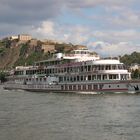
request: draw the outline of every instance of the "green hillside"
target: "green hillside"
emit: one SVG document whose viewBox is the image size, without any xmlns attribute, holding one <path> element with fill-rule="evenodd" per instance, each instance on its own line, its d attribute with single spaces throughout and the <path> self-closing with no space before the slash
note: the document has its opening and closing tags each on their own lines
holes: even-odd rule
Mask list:
<svg viewBox="0 0 140 140">
<path fill-rule="evenodd" d="M 128 66 L 130 66 L 130 65 L 135 63 L 140 64 L 140 52 L 134 52 L 129 55 L 126 54 L 120 58 L 121 62 L 122 62 Z"/>
</svg>

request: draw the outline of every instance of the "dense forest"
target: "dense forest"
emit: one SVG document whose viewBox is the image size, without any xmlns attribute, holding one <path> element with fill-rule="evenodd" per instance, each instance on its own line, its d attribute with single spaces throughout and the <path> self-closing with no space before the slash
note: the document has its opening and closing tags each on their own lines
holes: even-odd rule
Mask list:
<svg viewBox="0 0 140 140">
<path fill-rule="evenodd" d="M 129 66 L 135 63 L 140 64 L 140 52 L 134 52 L 130 54 L 131 55 L 125 54 L 125 55 L 120 57 L 121 63 L 122 61 L 125 65 Z"/>
</svg>

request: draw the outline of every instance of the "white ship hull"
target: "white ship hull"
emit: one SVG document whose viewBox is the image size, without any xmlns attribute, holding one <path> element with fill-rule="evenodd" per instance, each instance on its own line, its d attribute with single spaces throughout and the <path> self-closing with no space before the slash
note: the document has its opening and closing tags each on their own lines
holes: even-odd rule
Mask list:
<svg viewBox="0 0 140 140">
<path fill-rule="evenodd" d="M 140 81 L 134 81 L 130 80 L 132 81 L 115 81 L 101 82 L 103 81 L 97 82 L 93 82 L 79 83 L 59 84 L 55 85 L 41 84 L 25 84 L 27 85 L 22 84 L 18 84 L 18 86 L 16 83 L 10 84 L 12 83 L 6 83 L 4 87 L 6 89 L 18 89 L 30 91 L 49 92 L 66 92 L 85 93 L 91 93 L 98 92 L 102 93 L 107 92 L 120 92 L 125 93 L 123 92 L 130 93 L 136 93 L 140 92 Z"/>
</svg>

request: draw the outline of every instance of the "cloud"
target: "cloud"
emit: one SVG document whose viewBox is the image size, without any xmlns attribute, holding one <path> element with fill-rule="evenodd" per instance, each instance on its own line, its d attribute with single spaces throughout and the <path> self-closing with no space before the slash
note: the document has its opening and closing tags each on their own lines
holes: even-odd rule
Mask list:
<svg viewBox="0 0 140 140">
<path fill-rule="evenodd" d="M 75 25 L 75 26 L 64 24 L 62 25 L 58 23 L 56 23 L 52 21 L 45 21 L 43 22 L 42 22 L 40 26 L 36 28 L 32 28 L 34 29 L 31 31 L 36 37 L 40 36 L 40 37 L 45 39 L 46 38 L 58 40 L 66 42 L 76 43 L 80 44 L 86 42 L 88 39 L 88 35 L 89 29 L 83 26 L 79 25 Z"/>
<path fill-rule="evenodd" d="M 72 11 L 77 8 L 82 10 L 83 9 L 88 8 L 92 8 L 100 6 L 105 7 L 115 6 L 119 6 L 123 5 L 125 6 L 132 3 L 133 1 L 133 4 L 135 0 L 127 0 L 127 4 L 125 1 L 119 0 L 116 1 L 112 0 L 85 0 L 87 1 L 79 0 L 66 0 L 68 1 L 62 0 L 41 0 L 37 1 L 33 0 L 21 0 L 23 1 L 15 0 L 1 0 L 0 7 L 0 22 L 7 22 L 23 24 L 30 24 L 34 22 L 41 22 L 45 20 L 49 20 L 57 17 L 61 14 L 64 8 L 66 9 L 70 9 Z"/>
<path fill-rule="evenodd" d="M 61 10 L 63 6 L 63 3 L 61 6 L 61 2 L 60 2 L 56 0 L 39 0 L 41 1 L 27 0 L 22 1 L 16 0 L 1 0 L 0 9 L 0 22 L 16 23 L 21 24 L 32 24 L 34 21 L 34 24 L 36 24 L 35 22 L 39 22 L 45 19 L 55 18 L 57 16 L 61 13 Z M 64 0 L 60 0 L 62 1 Z"/>
<path fill-rule="evenodd" d="M 99 53 L 102 56 L 110 56 L 110 57 L 123 55 L 126 54 L 130 54 L 135 51 L 138 50 L 136 51 L 140 51 L 140 44 L 138 45 L 136 45 L 130 42 L 121 42 L 114 44 L 116 43 L 112 44 L 107 42 L 97 41 L 99 42 L 90 42 L 88 45 L 90 49 L 95 51 Z"/>
<path fill-rule="evenodd" d="M 129 28 L 139 28 L 140 26 L 140 11 L 135 11 L 131 9 L 127 8 L 123 8 L 116 11 L 118 12 L 114 15 L 110 15 L 110 17 L 106 18 L 106 22 L 110 23 L 109 24 L 110 27 L 110 24 L 113 28 L 113 26 L 118 27 Z M 134 26 L 135 24 L 135 27 Z"/>
<path fill-rule="evenodd" d="M 132 42 L 138 42 L 140 34 L 140 32 L 136 30 L 132 29 L 126 30 L 105 30 L 99 30 L 93 29 L 88 26 L 78 24 L 74 26 L 71 24 L 60 24 L 53 21 L 46 20 L 48 21 L 42 21 L 41 25 L 35 28 L 31 31 L 34 35 L 39 36 L 42 38 L 52 38 L 65 41 L 65 42 L 80 43 L 84 43 L 89 42 L 89 41 L 94 39 L 95 41 L 100 40 L 107 42 L 113 43 L 120 42 L 128 42 L 128 40 Z"/>
<path fill-rule="evenodd" d="M 129 5 L 135 1 L 136 0 L 127 0 L 127 2 L 125 1 L 119 0 L 115 1 L 117 0 L 85 0 L 87 1 L 79 0 L 74 1 L 76 0 L 68 0 L 68 2 L 67 0 L 68 6 L 76 8 L 88 8 L 86 7 L 91 8 L 98 6 L 102 6 L 104 7 L 108 6 L 106 7 L 111 6 L 116 6 Z"/>
<path fill-rule="evenodd" d="M 92 35 L 94 37 L 98 40 L 101 40 L 107 42 L 128 42 L 126 41 L 137 42 L 139 40 L 140 32 L 133 29 L 130 29 L 126 30 L 120 30 L 122 31 L 116 30 L 111 30 L 107 31 L 109 30 L 104 30 L 100 31 L 98 30 L 93 32 Z"/>
<path fill-rule="evenodd" d="M 45 37 L 45 35 L 54 36 L 55 29 L 54 28 L 54 23 L 50 21 L 46 21 L 42 22 L 41 28 L 40 26 L 37 30 L 38 33 L 44 34 Z"/>
</svg>

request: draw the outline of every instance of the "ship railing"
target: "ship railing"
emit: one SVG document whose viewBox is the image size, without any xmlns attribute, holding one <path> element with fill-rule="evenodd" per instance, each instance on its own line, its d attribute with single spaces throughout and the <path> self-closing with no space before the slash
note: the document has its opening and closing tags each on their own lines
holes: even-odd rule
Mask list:
<svg viewBox="0 0 140 140">
<path fill-rule="evenodd" d="M 43 90 L 41 89 L 46 90 L 44 89 L 48 90 L 52 89 L 51 90 L 55 89 L 59 89 L 61 87 L 59 85 L 55 85 L 51 84 L 53 85 L 40 84 L 33 84 L 35 85 L 31 84 L 33 85 L 27 85 L 26 89 L 38 89 Z"/>
</svg>

